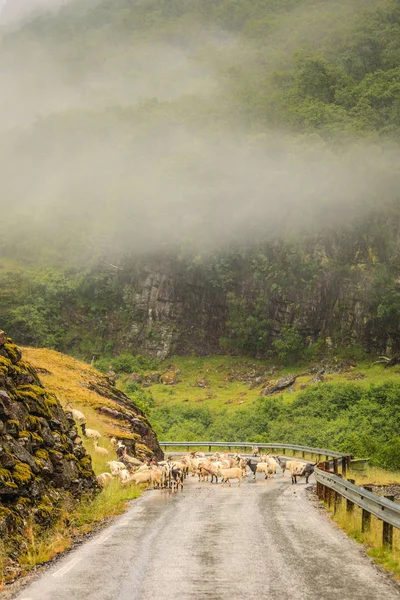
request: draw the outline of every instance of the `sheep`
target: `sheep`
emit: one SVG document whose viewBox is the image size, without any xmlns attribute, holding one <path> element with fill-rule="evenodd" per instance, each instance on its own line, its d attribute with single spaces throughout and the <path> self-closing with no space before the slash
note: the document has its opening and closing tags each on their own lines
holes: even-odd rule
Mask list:
<svg viewBox="0 0 400 600">
<path fill-rule="evenodd" d="M 116 448 L 118 447 L 118 441 L 114 436 L 110 438 L 110 442 L 113 447 Z"/>
<path fill-rule="evenodd" d="M 112 481 L 112 474 L 107 472 L 100 474 L 96 477 L 98 484 L 102 487 L 103 487 Z"/>
<path fill-rule="evenodd" d="M 211 475 L 211 482 L 212 484 L 215 477 L 216 483 L 218 483 L 218 479 L 217 472 L 219 465 L 215 464 L 210 461 L 206 462 L 199 465 L 199 478 L 203 477 L 203 482 L 206 479 L 208 482 L 208 476 Z"/>
<path fill-rule="evenodd" d="M 79 424 L 84 423 L 86 422 L 86 418 L 84 414 L 80 411 L 76 409 L 72 408 L 71 403 L 67 403 L 65 407 L 67 409 L 71 412 L 75 421 Z"/>
<path fill-rule="evenodd" d="M 247 461 L 246 462 L 252 472 L 254 476 L 254 479 L 256 479 L 256 475 L 258 463 L 253 463 L 251 459 L 247 459 Z"/>
<path fill-rule="evenodd" d="M 118 475 L 122 483 L 129 479 L 130 475 L 130 473 L 127 469 L 123 469 L 119 471 L 118 470 Z"/>
<path fill-rule="evenodd" d="M 97 439 L 95 439 L 94 444 L 94 450 L 97 454 L 104 455 L 108 455 L 109 453 L 109 452 L 106 448 L 100 447 L 99 448 Z"/>
<path fill-rule="evenodd" d="M 113 475 L 119 474 L 117 473 L 120 471 L 126 469 L 126 465 L 124 463 L 117 461 L 109 461 L 106 463 L 110 470 L 112 474 Z"/>
<path fill-rule="evenodd" d="M 317 463 L 311 464 L 313 463 L 306 463 L 298 461 L 287 461 L 287 467 L 291 473 L 292 484 L 297 484 L 297 477 L 306 476 L 306 482 L 307 484 L 310 476 L 314 471 L 314 468 Z"/>
<path fill-rule="evenodd" d="M 172 467 L 171 473 L 170 486 L 173 488 L 178 489 L 180 484 L 181 489 L 183 489 L 183 474 L 181 469 L 173 468 Z"/>
<path fill-rule="evenodd" d="M 298 461 L 288 461 L 287 464 L 287 468 L 289 469 L 291 477 L 292 483 L 292 484 L 296 484 L 297 482 L 297 476 L 301 475 L 305 467 L 305 463 Z"/>
<path fill-rule="evenodd" d="M 242 486 L 241 485 L 242 476 L 242 472 L 241 468 L 234 468 L 224 469 L 218 468 L 217 473 L 218 476 L 222 478 L 222 485 L 223 487 L 227 481 L 229 485 L 230 488 L 231 486 L 230 480 L 233 479 L 238 479 L 238 487 Z"/>
<path fill-rule="evenodd" d="M 161 473 L 161 469 L 157 468 L 153 469 L 152 470 L 153 480 L 153 484 L 156 489 L 157 486 L 157 488 L 161 487 L 161 478 L 162 474 Z"/>
<path fill-rule="evenodd" d="M 284 459 L 278 456 L 273 457 L 275 458 L 275 459 L 278 463 L 281 469 L 282 473 L 282 477 L 284 476 L 288 461 L 287 459 Z"/>
<path fill-rule="evenodd" d="M 138 472 L 132 475 L 127 479 L 123 482 L 124 484 L 133 483 L 136 485 L 144 483 L 152 484 L 154 479 L 153 473 L 151 469 L 146 471 Z"/>
<path fill-rule="evenodd" d="M 142 464 L 140 467 L 135 470 L 136 474 L 138 472 L 147 471 L 151 469 L 151 467 L 150 466 L 146 464 Z"/>
<path fill-rule="evenodd" d="M 265 461 L 269 466 L 268 474 L 276 474 L 276 470 L 278 466 L 278 462 L 276 461 L 274 457 L 271 457 L 267 455 L 267 457 L 265 460 Z"/>
<path fill-rule="evenodd" d="M 81 425 L 82 433 L 85 438 L 89 438 L 98 440 L 101 436 L 100 432 L 99 432 L 96 430 L 91 429 L 87 429 L 85 424 L 83 422 Z"/>
<path fill-rule="evenodd" d="M 264 472 L 265 474 L 265 479 L 269 478 L 268 477 L 269 472 L 270 468 L 269 464 L 266 462 L 259 462 L 257 465 L 256 469 L 256 473 L 259 472 Z"/>
<path fill-rule="evenodd" d="M 259 455 L 259 448 L 257 446 L 253 446 L 252 449 L 252 453 L 254 457 L 255 457 Z"/>
</svg>

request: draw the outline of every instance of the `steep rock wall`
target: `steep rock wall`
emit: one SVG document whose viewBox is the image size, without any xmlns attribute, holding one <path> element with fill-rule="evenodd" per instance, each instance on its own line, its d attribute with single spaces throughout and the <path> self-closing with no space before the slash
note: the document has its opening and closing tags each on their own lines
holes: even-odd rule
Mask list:
<svg viewBox="0 0 400 600">
<path fill-rule="evenodd" d="M 64 412 L 56 397 L 43 387 L 35 369 L 23 361 L 21 352 L 4 333 L 0 330 L 0 537 L 18 548 L 30 518 L 44 526 L 49 525 L 54 517 L 54 509 L 63 501 L 72 497 L 77 498 L 97 490 L 97 485 L 90 458 L 82 444 L 71 415 Z"/>
</svg>

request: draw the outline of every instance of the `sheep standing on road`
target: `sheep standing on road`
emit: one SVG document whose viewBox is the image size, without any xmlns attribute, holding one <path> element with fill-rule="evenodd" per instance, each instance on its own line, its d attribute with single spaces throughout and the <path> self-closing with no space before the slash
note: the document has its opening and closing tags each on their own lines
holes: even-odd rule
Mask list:
<svg viewBox="0 0 400 600">
<path fill-rule="evenodd" d="M 231 487 L 230 479 L 238 479 L 238 487 L 242 486 L 241 485 L 242 475 L 242 469 L 237 467 L 235 468 L 224 469 L 218 468 L 217 474 L 222 480 L 221 482 L 223 487 L 227 481 L 229 486 Z"/>
</svg>

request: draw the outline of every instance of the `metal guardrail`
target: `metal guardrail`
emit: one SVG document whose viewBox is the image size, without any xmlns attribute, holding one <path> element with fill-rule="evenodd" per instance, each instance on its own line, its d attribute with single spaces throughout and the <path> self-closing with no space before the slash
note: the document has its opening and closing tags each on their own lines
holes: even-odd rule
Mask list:
<svg viewBox="0 0 400 600">
<path fill-rule="evenodd" d="M 296 445 L 277 443 L 236 442 L 214 442 L 210 441 L 192 442 L 159 441 L 160 446 L 166 449 L 168 447 L 177 447 L 194 448 L 203 447 L 216 448 L 220 447 L 231 448 L 251 448 L 255 446 L 259 448 L 272 449 L 277 449 L 290 450 L 302 452 L 306 452 L 312 454 L 335 458 L 350 457 L 349 453 L 342 453 L 326 449 L 308 447 Z"/>
<path fill-rule="evenodd" d="M 362 531 L 369 530 L 371 515 L 375 516 L 383 522 L 383 543 L 385 547 L 391 548 L 393 543 L 393 527 L 400 528 L 400 504 L 395 503 L 392 497 L 382 497 L 365 488 L 355 485 L 354 480 L 345 480 L 347 470 L 350 466 L 352 456 L 347 453 L 342 453 L 326 449 L 316 448 L 297 445 L 276 443 L 236 442 L 213 442 L 209 441 L 195 442 L 183 442 L 163 441 L 159 442 L 161 447 L 176 447 L 195 448 L 208 447 L 209 451 L 213 448 L 251 448 L 255 446 L 259 448 L 282 449 L 284 454 L 287 449 L 297 452 L 308 453 L 317 456 L 319 465 L 315 467 L 314 473 L 317 484 L 317 493 L 320 499 L 324 500 L 330 506 L 334 501 L 334 513 L 336 511 L 338 504 L 342 497 L 346 499 L 346 509 L 349 514 L 355 505 L 359 506 L 362 510 Z M 325 456 L 326 460 L 321 463 L 321 456 Z M 337 472 L 341 466 L 341 475 Z"/>
<path fill-rule="evenodd" d="M 365 488 L 356 485 L 350 481 L 343 479 L 339 476 L 333 473 L 324 471 L 317 466 L 314 471 L 315 478 L 318 483 L 328 488 L 346 499 L 351 503 L 357 505 L 369 513 L 374 515 L 388 524 L 400 529 L 400 505 L 384 497 L 379 496 Z"/>
</svg>

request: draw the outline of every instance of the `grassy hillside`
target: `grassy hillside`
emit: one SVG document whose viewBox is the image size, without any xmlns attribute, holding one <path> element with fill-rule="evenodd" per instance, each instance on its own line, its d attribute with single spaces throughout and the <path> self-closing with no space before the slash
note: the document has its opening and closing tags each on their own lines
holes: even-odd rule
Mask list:
<svg viewBox="0 0 400 600">
<path fill-rule="evenodd" d="M 399 407 L 400 403 L 400 368 L 384 369 L 382 365 L 372 365 L 370 360 L 357 363 L 348 359 L 325 359 L 313 365 L 306 364 L 292 368 L 275 368 L 266 362 L 226 357 L 193 358 L 177 357 L 173 362 L 161 363 L 159 373 L 168 373 L 170 383 L 149 383 L 149 375 L 143 372 L 140 384 L 140 374 L 122 375 L 118 384 L 128 392 L 144 385 L 151 399 L 147 407 L 147 413 L 160 438 L 179 441 L 204 440 L 283 442 L 330 448 L 351 452 L 358 457 L 369 457 L 374 465 L 396 470 L 400 469 Z M 283 392 L 267 396 L 261 395 L 262 389 L 290 374 L 298 375 L 295 383 Z M 257 384 L 257 376 L 263 381 Z M 171 384 L 174 377 L 179 379 Z"/>
<path fill-rule="evenodd" d="M 67 404 L 85 414 L 87 427 L 98 430 L 102 435 L 99 441 L 99 445 L 109 450 L 109 456 L 100 456 L 95 453 L 92 441 L 83 438 L 84 445 L 92 457 L 94 471 L 98 474 L 109 470 L 106 464 L 108 460 L 116 459 L 115 451 L 110 442 L 111 437 L 124 440 L 128 445 L 130 441 L 136 440 L 136 449 L 138 456 L 145 456 L 153 453 L 155 448 L 148 447 L 145 442 L 128 421 L 120 418 L 114 418 L 98 411 L 105 407 L 115 410 L 121 411 L 121 405 L 112 397 L 112 386 L 103 375 L 87 364 L 66 355 L 47 349 L 23 348 L 24 357 L 39 373 L 41 379 L 46 388 L 55 394 L 65 409 Z M 147 419 L 136 411 L 132 400 L 131 414 L 127 405 L 122 411 L 128 415 L 132 414 L 148 428 Z M 95 391 L 94 386 L 101 389 L 104 385 L 108 387 L 110 398 Z"/>
</svg>

